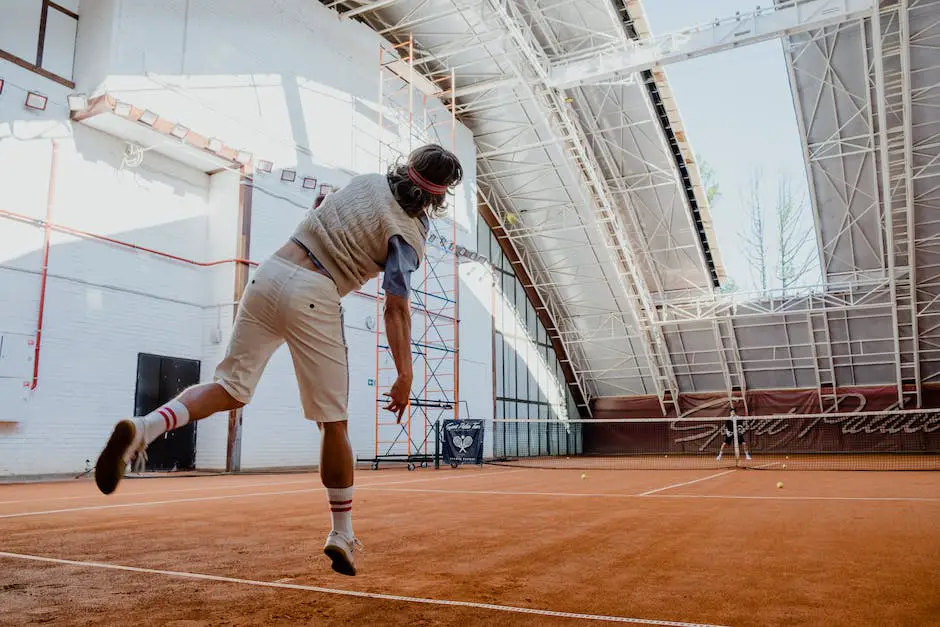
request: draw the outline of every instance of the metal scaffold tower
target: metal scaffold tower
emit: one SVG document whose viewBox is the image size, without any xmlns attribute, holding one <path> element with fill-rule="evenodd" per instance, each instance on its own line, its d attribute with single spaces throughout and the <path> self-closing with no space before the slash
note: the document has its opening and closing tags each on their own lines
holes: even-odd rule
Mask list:
<svg viewBox="0 0 940 627">
<path fill-rule="evenodd" d="M 440 420 L 459 418 L 458 262 L 456 252 L 456 222 L 450 217 L 431 220 L 426 254 L 412 280 L 411 312 L 412 316 L 412 359 L 414 378 L 410 403 L 400 425 L 393 414 L 382 409 L 388 402 L 387 394 L 397 375 L 383 320 L 385 297 L 380 277 L 376 284 L 376 386 L 375 457 L 368 460 L 376 470 L 382 462 L 404 462 L 411 471 L 418 465 L 426 467 L 436 460 L 436 426 Z M 397 45 L 380 45 L 378 115 L 379 161 L 382 171 L 399 162 L 403 163 L 412 150 L 427 143 L 437 143 L 453 151 L 455 142 L 456 121 L 453 74 L 418 73 L 413 39 Z"/>
</svg>

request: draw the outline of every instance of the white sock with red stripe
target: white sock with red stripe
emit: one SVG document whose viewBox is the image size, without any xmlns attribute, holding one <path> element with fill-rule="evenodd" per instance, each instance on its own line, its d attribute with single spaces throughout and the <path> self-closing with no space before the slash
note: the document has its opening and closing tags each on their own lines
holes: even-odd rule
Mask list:
<svg viewBox="0 0 940 627">
<path fill-rule="evenodd" d="M 177 400 L 172 400 L 144 417 L 139 417 L 134 419 L 138 429 L 136 445 L 142 443 L 146 446 L 168 431 L 184 426 L 189 423 L 189 412 L 185 405 Z"/>
<path fill-rule="evenodd" d="M 351 509 L 352 511 L 353 486 L 343 488 L 327 488 L 328 497 L 330 505 L 332 522 L 332 530 L 345 535 L 349 538 L 353 538 L 352 518 Z"/>
</svg>

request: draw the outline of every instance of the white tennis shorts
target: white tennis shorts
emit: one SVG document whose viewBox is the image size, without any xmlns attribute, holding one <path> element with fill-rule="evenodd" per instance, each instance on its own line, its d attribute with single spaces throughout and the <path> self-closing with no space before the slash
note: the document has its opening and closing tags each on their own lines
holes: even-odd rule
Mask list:
<svg viewBox="0 0 940 627">
<path fill-rule="evenodd" d="M 235 399 L 246 404 L 250 402 L 263 371 L 275 350 L 286 342 L 291 354 L 305 418 L 320 422 L 347 421 L 348 389 L 347 347 L 345 340 L 341 302 L 335 283 L 324 275 L 293 264 L 277 256 L 272 256 L 259 267 L 249 283 L 240 304 L 226 356 L 216 369 L 215 380 Z"/>
</svg>

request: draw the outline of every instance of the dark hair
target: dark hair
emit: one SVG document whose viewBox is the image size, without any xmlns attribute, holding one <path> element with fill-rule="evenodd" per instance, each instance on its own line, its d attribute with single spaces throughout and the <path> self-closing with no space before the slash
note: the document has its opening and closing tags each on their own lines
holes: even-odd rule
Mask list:
<svg viewBox="0 0 940 627">
<path fill-rule="evenodd" d="M 454 187 L 462 181 L 463 171 L 458 158 L 451 152 L 436 144 L 428 144 L 413 151 L 409 156 L 407 164 L 394 164 L 387 173 L 387 180 L 393 195 L 401 207 L 409 215 L 416 218 L 425 213 L 430 217 L 439 217 L 446 213 L 446 194 L 433 194 L 418 187 L 408 175 L 409 166 L 413 166 L 420 176 L 433 184 Z"/>
</svg>

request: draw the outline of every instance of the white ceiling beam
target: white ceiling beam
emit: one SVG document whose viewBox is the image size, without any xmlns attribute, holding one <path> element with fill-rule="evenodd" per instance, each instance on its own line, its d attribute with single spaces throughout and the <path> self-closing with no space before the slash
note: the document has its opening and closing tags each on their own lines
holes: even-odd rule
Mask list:
<svg viewBox="0 0 940 627">
<path fill-rule="evenodd" d="M 913 151 L 911 63 L 910 10 L 908 0 L 900 0 L 899 8 L 900 52 L 902 89 L 903 139 L 905 197 L 907 204 L 907 223 L 909 283 L 906 305 L 910 308 L 911 342 L 911 379 L 915 389 L 914 407 L 921 407 L 922 400 L 919 323 L 917 301 L 917 251 L 914 239 L 916 232 L 916 202 L 913 181 Z M 902 381 L 902 395 L 905 381 Z"/>
<path fill-rule="evenodd" d="M 518 47 L 528 71 L 515 65 L 515 59 L 507 59 L 521 81 L 531 100 L 538 103 L 545 117 L 545 130 L 553 137 L 565 136 L 565 152 L 572 157 L 561 160 L 573 179 L 583 181 L 574 188 L 585 201 L 585 215 L 600 238 L 605 241 L 612 272 L 611 287 L 619 306 L 641 326 L 648 329 L 642 345 L 663 413 L 667 414 L 666 403 L 677 404 L 678 390 L 659 330 L 643 322 L 651 314 L 655 315 L 649 302 L 650 295 L 629 247 L 625 245 L 625 237 L 611 200 L 611 193 L 599 174 L 595 158 L 582 135 L 584 130 L 571 118 L 571 112 L 557 92 L 551 89 L 535 90 L 528 83 L 535 77 L 544 85 L 547 78 L 544 51 L 537 43 L 529 27 L 519 19 L 517 5 L 507 0 L 488 0 L 491 8 Z"/>
<path fill-rule="evenodd" d="M 343 13 L 341 14 L 345 17 L 352 17 L 370 12 L 392 5 L 400 0 L 375 0 L 375 1 L 360 5 L 360 6 Z M 341 1 L 327 5 L 331 8 L 344 3 Z"/>
<path fill-rule="evenodd" d="M 549 64 L 547 83 L 554 88 L 565 89 L 621 78 L 653 67 L 703 56 L 817 29 L 822 27 L 865 17 L 871 14 L 873 0 L 791 0 L 769 8 L 765 8 L 662 36 L 631 41 L 625 45 L 614 48 L 608 47 Z"/>
</svg>

